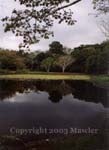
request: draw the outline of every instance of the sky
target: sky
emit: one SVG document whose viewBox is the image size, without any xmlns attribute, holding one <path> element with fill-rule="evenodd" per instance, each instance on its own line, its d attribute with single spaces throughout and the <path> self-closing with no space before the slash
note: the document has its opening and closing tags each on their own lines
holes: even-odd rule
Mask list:
<svg viewBox="0 0 109 150">
<path fill-rule="evenodd" d="M 54 36 L 47 40 L 45 39 L 41 40 L 39 43 L 35 44 L 30 47 L 32 51 L 37 50 L 41 50 L 43 51 L 48 50 L 49 46 L 49 44 L 53 42 L 54 41 L 60 41 L 60 43 L 69 48 L 73 48 L 79 46 L 83 44 L 91 44 L 100 43 L 105 40 L 105 38 L 100 29 L 98 23 L 97 18 L 93 15 L 92 15 L 94 12 L 92 2 L 92 0 L 81 0 L 83 1 L 79 3 L 71 7 L 70 7 L 73 11 L 74 13 L 73 18 L 77 20 L 77 22 L 75 25 L 71 26 L 67 26 L 65 23 L 60 25 L 55 22 L 55 24 L 53 28 L 52 29 L 54 32 Z M 15 37 L 14 34 L 10 33 L 4 33 L 2 23 L 0 20 L 0 47 L 5 48 L 18 50 L 18 46 L 22 39 L 21 37 Z M 19 9 L 20 7 L 18 3 L 13 0 L 0 0 L 0 19 L 6 16 L 11 15 L 12 10 L 15 8 Z"/>
</svg>

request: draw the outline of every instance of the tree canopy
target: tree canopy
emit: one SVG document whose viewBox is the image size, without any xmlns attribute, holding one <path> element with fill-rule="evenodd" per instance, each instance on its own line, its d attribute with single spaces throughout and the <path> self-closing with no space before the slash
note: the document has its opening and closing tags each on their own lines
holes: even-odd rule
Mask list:
<svg viewBox="0 0 109 150">
<path fill-rule="evenodd" d="M 64 52 L 63 53 L 64 48 L 63 50 L 63 46 L 60 42 L 56 41 L 53 41 L 49 46 L 49 52 L 53 54 L 63 54 Z"/>
<path fill-rule="evenodd" d="M 88 45 L 82 45 L 73 49 L 72 49 L 71 53 L 67 54 L 60 54 L 62 53 L 55 54 L 48 51 L 44 52 L 37 53 L 37 51 L 33 52 L 22 52 L 16 51 L 0 49 L 0 73 L 7 71 L 23 72 L 34 71 L 40 71 L 63 72 L 61 71 L 65 72 L 92 73 L 99 73 L 97 74 L 104 73 L 109 73 L 109 68 L 108 64 L 109 64 L 108 58 L 109 54 L 109 42 L 107 41 L 100 44 Z"/>
<path fill-rule="evenodd" d="M 72 55 L 65 55 L 58 57 L 58 59 L 56 60 L 56 64 L 60 66 L 62 68 L 62 72 L 65 72 L 65 70 L 67 67 L 68 66 L 74 61 L 72 57 L 70 56 Z"/>
<path fill-rule="evenodd" d="M 109 11 L 109 0 L 93 0 L 94 8 L 101 13 L 108 13 Z"/>
<path fill-rule="evenodd" d="M 14 51 L 4 50 L 0 48 L 0 69 L 3 69 L 16 70 L 25 68 L 24 59 L 21 57 L 17 55 L 16 51 Z"/>
<path fill-rule="evenodd" d="M 44 67 L 48 73 L 50 70 L 51 65 L 52 66 L 54 62 L 54 58 L 53 57 L 49 57 L 45 59 L 42 61 L 42 67 Z"/>
</svg>

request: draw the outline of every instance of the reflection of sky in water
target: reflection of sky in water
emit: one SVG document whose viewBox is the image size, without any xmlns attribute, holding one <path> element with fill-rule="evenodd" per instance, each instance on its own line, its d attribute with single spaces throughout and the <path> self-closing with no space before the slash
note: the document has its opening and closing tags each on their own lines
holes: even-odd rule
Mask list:
<svg viewBox="0 0 109 150">
<path fill-rule="evenodd" d="M 0 132 L 9 132 L 9 128 L 14 126 L 20 128 L 28 128 L 37 127 L 42 126 L 40 127 L 57 128 L 66 128 L 72 127 L 85 128 L 89 127 L 98 128 L 104 128 L 105 122 L 106 112 L 108 109 L 107 101 L 107 97 L 106 93 L 109 91 L 95 86 L 91 83 L 83 81 L 27 81 L 10 81 L 6 80 L 6 81 L 1 80 L 0 83 Z"/>
<path fill-rule="evenodd" d="M 26 128 L 30 128 L 37 125 L 37 126 L 52 127 L 80 127 L 82 128 L 87 127 L 93 127 L 98 128 L 103 126 L 104 125 L 104 121 L 106 110 L 102 104 L 100 103 L 89 102 L 78 100 L 80 99 L 75 99 L 72 94 L 66 95 L 68 96 L 63 96 L 63 99 L 58 103 L 54 103 L 49 100 L 48 99 L 49 95 L 45 92 L 40 92 L 36 93 L 31 91 L 30 93 L 22 93 L 24 94 L 17 93 L 14 97 L 7 99 L 6 99 L 2 102 L 0 102 L 0 120 L 3 120 L 0 124 L 0 133 L 2 131 L 1 130 L 5 130 L 10 127 L 14 126 Z"/>
<path fill-rule="evenodd" d="M 100 103 L 88 102 L 79 100 L 79 99 L 73 97 L 73 95 L 71 94 L 68 95 L 63 97 L 62 101 L 58 102 L 60 103 L 54 103 L 56 104 L 53 103 L 49 100 L 48 99 L 49 96 L 48 93 L 39 91 L 39 92 L 36 93 L 31 91 L 30 93 L 26 93 L 22 94 L 17 92 L 16 94 L 17 95 L 11 98 L 5 99 L 4 102 L 15 103 L 15 104 L 20 103 L 28 103 L 34 105 L 43 105 L 41 106 L 45 105 L 45 106 L 49 104 L 51 106 L 52 106 L 56 105 L 56 107 L 58 107 L 57 105 L 59 105 L 59 106 L 64 104 L 67 105 L 67 104 L 71 104 L 72 106 L 79 107 L 89 108 L 94 110 L 95 109 L 96 111 L 100 109 L 100 110 L 102 109 L 103 110 L 104 108 L 102 104 Z"/>
</svg>

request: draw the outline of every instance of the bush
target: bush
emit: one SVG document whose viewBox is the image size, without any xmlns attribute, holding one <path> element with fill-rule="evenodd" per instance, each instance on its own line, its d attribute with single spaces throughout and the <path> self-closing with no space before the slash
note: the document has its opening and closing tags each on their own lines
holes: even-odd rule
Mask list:
<svg viewBox="0 0 109 150">
<path fill-rule="evenodd" d="M 8 74 L 9 72 L 9 70 L 0 69 L 0 73 L 1 75 L 4 74 Z"/>
<path fill-rule="evenodd" d="M 20 70 L 16 70 L 16 72 L 14 73 L 19 74 L 28 74 L 30 71 L 26 69 L 22 69 Z"/>
</svg>

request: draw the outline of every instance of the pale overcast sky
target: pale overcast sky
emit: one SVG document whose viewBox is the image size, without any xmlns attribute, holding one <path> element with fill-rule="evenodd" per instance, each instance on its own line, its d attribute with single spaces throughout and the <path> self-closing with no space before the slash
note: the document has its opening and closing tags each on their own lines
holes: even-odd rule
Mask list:
<svg viewBox="0 0 109 150">
<path fill-rule="evenodd" d="M 89 14 L 94 12 L 93 7 L 92 3 L 91 5 L 92 0 L 83 0 L 83 1 L 70 8 L 74 11 L 74 19 L 78 20 L 77 21 L 77 23 L 73 26 L 68 26 L 65 24 L 58 25 L 57 22 L 53 28 L 55 35 L 52 39 L 52 37 L 48 40 L 41 40 L 40 43 L 36 44 L 31 47 L 32 50 L 46 50 L 48 49 L 48 45 L 53 41 L 59 41 L 64 45 L 68 47 L 73 48 L 82 44 L 89 44 L 100 43 L 105 40 L 105 38 L 103 34 L 101 32 L 97 24 L 97 20 L 96 19 L 93 15 L 89 15 Z M 0 21 L 0 47 L 12 49 L 18 49 L 18 46 L 21 41 L 21 38 L 16 37 L 11 33 L 4 33 L 3 30 L 2 24 Z M 14 2 L 14 0 L 0 0 L 0 19 L 5 16 L 8 15 L 10 15 L 12 10 L 16 7 L 16 8 L 20 8 L 19 7 L 18 3 Z"/>
</svg>

